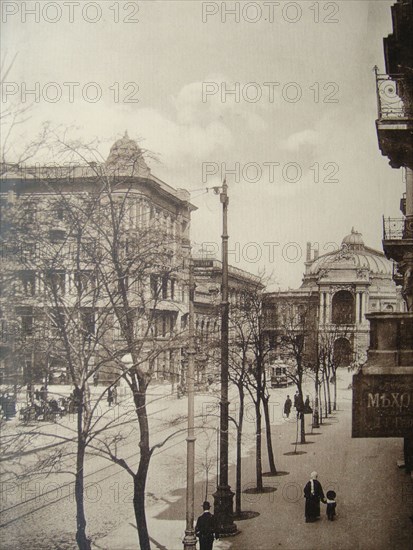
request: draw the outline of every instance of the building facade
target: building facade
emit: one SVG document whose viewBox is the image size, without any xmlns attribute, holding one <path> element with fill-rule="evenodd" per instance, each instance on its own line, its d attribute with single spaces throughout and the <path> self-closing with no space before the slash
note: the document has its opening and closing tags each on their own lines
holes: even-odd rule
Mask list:
<svg viewBox="0 0 413 550">
<path fill-rule="evenodd" d="M 382 154 L 387 157 L 392 168 L 404 170 L 406 189 L 400 201 L 401 218 L 383 218 L 383 249 L 387 257 L 394 261 L 393 279 L 400 287 L 405 303 L 404 311 L 370 313 L 367 317 L 370 324 L 370 343 L 367 363 L 353 381 L 353 437 L 404 437 L 404 452 L 406 471 L 413 472 L 413 255 L 413 38 L 413 0 L 398 0 L 391 8 L 393 33 L 384 39 L 384 51 L 386 74 L 380 74 L 376 66 L 378 115 L 376 126 L 379 147 Z"/>
<path fill-rule="evenodd" d="M 282 317 L 286 304 L 290 304 L 299 315 L 299 310 L 309 316 L 310 324 L 307 329 L 315 334 L 320 333 L 337 333 L 335 344 L 337 354 L 341 357 L 340 363 L 353 364 L 360 364 L 366 361 L 369 342 L 369 324 L 365 315 L 371 312 L 398 312 L 403 310 L 404 304 L 392 278 L 392 264 L 383 253 L 366 246 L 360 233 L 352 229 L 351 233 L 343 238 L 340 249 L 318 256 L 318 250 L 312 251 L 311 243 L 307 243 L 307 255 L 302 285 L 299 289 L 266 294 L 266 305 L 269 328 L 283 322 Z M 308 361 L 315 360 L 309 356 Z"/>
<path fill-rule="evenodd" d="M 197 377 L 197 381 L 202 383 L 208 380 L 215 380 L 219 377 L 220 371 L 219 359 L 220 355 L 220 332 L 222 265 L 221 261 L 213 258 L 195 254 L 193 259 L 195 287 L 194 302 L 195 330 L 198 352 L 195 358 Z M 231 316 L 231 309 L 240 306 L 244 294 L 249 291 L 254 292 L 263 288 L 260 277 L 230 265 L 228 271 L 229 299 Z"/>
<path fill-rule="evenodd" d="M 101 164 L 94 162 L 51 167 L 3 165 L 1 170 L 2 246 L 2 291 L 0 299 L 1 334 L 0 351 L 0 383 L 41 383 L 48 375 L 49 381 L 69 381 L 67 366 L 58 349 L 56 328 L 53 324 L 53 308 L 50 300 L 52 289 L 59 300 L 59 311 L 66 308 L 66 317 L 76 308 L 82 313 L 79 318 L 92 340 L 104 332 L 100 348 L 123 349 L 121 332 L 117 315 L 104 314 L 105 310 L 119 307 L 108 298 L 111 292 L 104 293 L 102 280 L 108 281 L 108 269 L 101 266 L 105 261 L 103 239 L 105 223 L 113 239 L 118 238 L 121 250 L 119 278 L 131 276 L 131 281 L 113 279 L 110 284 L 126 290 L 128 302 L 137 312 L 150 311 L 151 321 L 145 325 L 142 313 L 137 330 L 148 329 L 144 336 L 150 345 L 158 345 L 157 352 L 152 354 L 147 349 L 148 368 L 154 377 L 170 377 L 181 368 L 181 343 L 167 345 L 173 338 L 186 330 L 189 298 L 188 281 L 191 213 L 196 209 L 190 202 L 189 192 L 183 189 L 176 190 L 152 174 L 137 143 L 126 134 L 111 147 L 107 161 Z M 98 225 L 80 238 L 79 219 L 83 216 L 85 228 L 88 223 L 84 210 L 92 206 L 92 215 L 100 216 Z M 152 265 L 129 265 L 132 245 L 136 251 L 141 245 L 143 259 Z M 103 371 L 101 378 L 111 380 L 110 368 Z M 104 211 L 117 214 L 116 220 L 105 217 Z M 96 249 L 87 249 L 88 238 Z M 102 253 L 100 265 L 96 250 Z M 93 357 L 88 359 L 93 366 Z"/>
</svg>

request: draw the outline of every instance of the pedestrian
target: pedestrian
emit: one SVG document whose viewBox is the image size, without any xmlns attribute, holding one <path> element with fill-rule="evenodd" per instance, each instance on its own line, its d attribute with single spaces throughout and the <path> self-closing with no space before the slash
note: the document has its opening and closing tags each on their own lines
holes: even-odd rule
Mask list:
<svg viewBox="0 0 413 550">
<path fill-rule="evenodd" d="M 47 401 L 47 390 L 45 386 L 41 386 L 40 391 L 40 401 L 45 404 Z"/>
<path fill-rule="evenodd" d="M 320 501 L 326 502 L 321 484 L 318 480 L 318 474 L 314 470 L 311 474 L 310 479 L 307 483 L 304 488 L 304 496 L 306 500 L 305 505 L 305 517 L 306 523 L 316 521 L 320 516 Z"/>
<path fill-rule="evenodd" d="M 328 520 L 333 521 L 336 513 L 336 495 L 335 491 L 331 490 L 330 490 L 326 492 L 327 501 L 326 499 L 327 505 L 327 509 L 326 511 Z"/>
<path fill-rule="evenodd" d="M 294 406 L 297 412 L 297 419 L 300 418 L 301 418 L 301 414 L 303 413 L 304 407 L 303 399 L 298 390 L 297 390 L 295 395 L 294 398 Z"/>
<path fill-rule="evenodd" d="M 310 404 L 310 399 L 308 394 L 304 403 L 304 412 L 305 414 L 309 414 L 313 412 L 311 407 Z"/>
<path fill-rule="evenodd" d="M 287 395 L 287 398 L 284 404 L 284 414 L 285 414 L 288 419 L 289 417 L 292 405 L 292 402 L 289 395 Z"/>
<path fill-rule="evenodd" d="M 112 388 L 109 387 L 108 389 L 107 400 L 109 406 L 112 406 L 113 398 L 113 392 Z"/>
<path fill-rule="evenodd" d="M 34 396 L 33 395 L 33 387 L 31 383 L 29 383 L 27 384 L 26 395 L 27 396 L 26 399 L 28 404 L 32 404 Z"/>
<path fill-rule="evenodd" d="M 199 540 L 200 546 L 200 550 L 212 550 L 213 546 L 214 538 L 218 539 L 218 534 L 216 526 L 216 522 L 213 514 L 210 513 L 210 504 L 208 501 L 204 501 L 202 506 L 203 508 L 203 514 L 198 517 L 195 528 L 195 533 Z"/>
<path fill-rule="evenodd" d="M 97 387 L 99 382 L 99 373 L 97 372 L 95 372 L 93 376 L 93 378 L 94 386 Z"/>
<path fill-rule="evenodd" d="M 112 395 L 114 404 L 117 405 L 117 388 L 116 384 L 113 388 Z"/>
</svg>

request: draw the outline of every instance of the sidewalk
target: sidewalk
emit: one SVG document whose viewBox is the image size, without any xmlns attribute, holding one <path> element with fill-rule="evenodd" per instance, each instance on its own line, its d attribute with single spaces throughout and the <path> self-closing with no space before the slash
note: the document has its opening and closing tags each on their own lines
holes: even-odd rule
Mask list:
<svg viewBox="0 0 413 550">
<path fill-rule="evenodd" d="M 297 447 L 298 455 L 284 455 L 294 450 L 295 422 L 273 427 L 273 443 L 277 469 L 285 474 L 274 477 L 264 477 L 264 485 L 275 487 L 277 491 L 260 495 L 243 494 L 243 509 L 255 511 L 261 515 L 253 519 L 236 522 L 240 533 L 235 537 L 215 541 L 214 550 L 272 550 L 278 548 L 293 550 L 322 550 L 326 549 L 345 550 L 386 550 L 390 548 L 404 550 L 412 548 L 413 524 L 409 517 L 412 513 L 413 487 L 410 476 L 397 468 L 396 461 L 402 456 L 402 439 L 351 439 L 351 390 L 347 390 L 348 380 L 344 376 L 339 388 L 339 410 L 312 434 L 308 427 L 307 445 Z M 181 550 L 185 524 L 185 487 L 166 495 L 146 511 L 153 549 Z M 317 471 L 325 492 L 332 487 L 337 493 L 337 517 L 335 522 L 328 522 L 325 516 L 325 506 L 321 505 L 322 515 L 320 522 L 305 524 L 303 488 L 313 470 Z M 133 516 L 119 528 L 100 540 L 95 541 L 94 548 L 108 550 L 138 549 L 137 534 Z M 251 452 L 243 460 L 243 488 L 254 487 L 254 456 Z M 195 503 L 195 516 L 199 515 L 202 500 L 200 484 L 196 484 Z M 263 467 L 266 472 L 266 448 L 263 439 Z M 235 472 L 233 466 L 230 470 L 230 484 L 234 486 Z M 182 469 L 187 464 L 182 456 Z"/>
</svg>

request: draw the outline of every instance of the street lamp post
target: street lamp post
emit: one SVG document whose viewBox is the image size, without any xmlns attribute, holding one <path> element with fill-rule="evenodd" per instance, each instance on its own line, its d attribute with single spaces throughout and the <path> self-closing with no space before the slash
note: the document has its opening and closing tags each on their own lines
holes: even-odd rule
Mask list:
<svg viewBox="0 0 413 550">
<path fill-rule="evenodd" d="M 229 443 L 228 436 L 229 414 L 228 387 L 229 349 L 228 351 L 229 329 L 228 275 L 228 230 L 227 226 L 228 206 L 229 201 L 228 197 L 226 180 L 224 179 L 220 195 L 220 200 L 223 206 L 222 260 L 221 314 L 221 388 L 220 411 L 220 459 L 219 478 L 217 490 L 214 494 L 214 512 L 217 522 L 220 535 L 225 536 L 230 536 L 237 533 L 237 528 L 233 521 L 233 494 L 228 483 L 228 451 Z"/>
<path fill-rule="evenodd" d="M 187 477 L 186 500 L 186 525 L 185 536 L 183 542 L 185 550 L 195 550 L 196 546 L 196 538 L 194 528 L 194 487 L 195 465 L 195 446 L 194 417 L 194 358 L 195 354 L 194 343 L 194 298 L 195 286 L 194 282 L 192 257 L 189 255 L 189 299 L 188 332 L 189 343 L 188 352 L 188 367 L 186 379 L 187 384 L 188 406 L 188 421 L 187 444 Z"/>
</svg>

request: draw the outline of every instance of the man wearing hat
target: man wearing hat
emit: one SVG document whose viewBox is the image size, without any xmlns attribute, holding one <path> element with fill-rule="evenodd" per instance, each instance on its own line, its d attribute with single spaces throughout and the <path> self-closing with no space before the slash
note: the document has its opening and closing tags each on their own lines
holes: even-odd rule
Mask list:
<svg viewBox="0 0 413 550">
<path fill-rule="evenodd" d="M 203 505 L 203 514 L 198 517 L 195 528 L 195 533 L 199 540 L 200 546 L 200 550 L 212 550 L 214 538 L 218 538 L 218 534 L 216 530 L 216 524 L 214 516 L 210 512 L 210 504 L 208 501 L 204 501 L 202 507 Z"/>
</svg>

